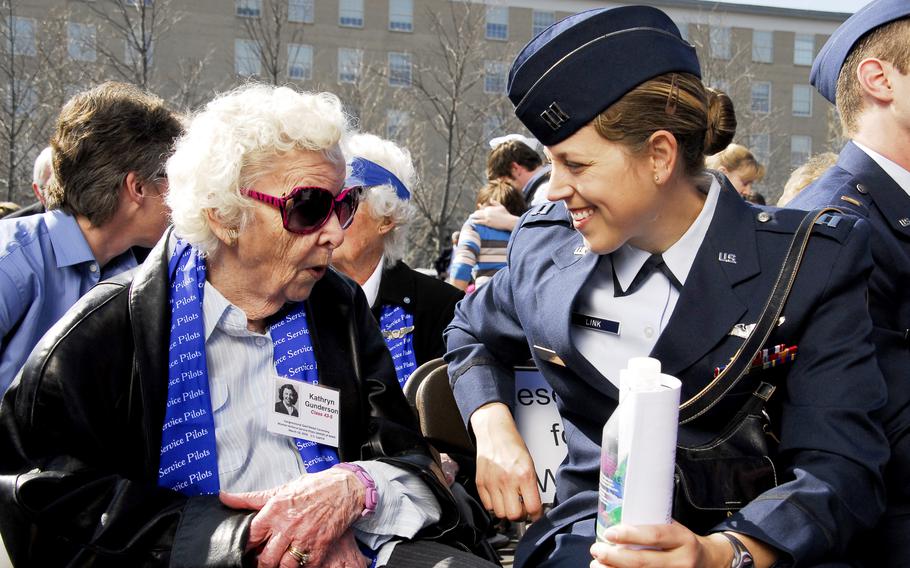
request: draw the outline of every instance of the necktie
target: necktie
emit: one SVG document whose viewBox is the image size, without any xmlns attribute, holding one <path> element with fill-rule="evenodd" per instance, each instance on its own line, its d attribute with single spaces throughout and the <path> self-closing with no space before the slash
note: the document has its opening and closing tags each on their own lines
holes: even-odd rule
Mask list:
<svg viewBox="0 0 910 568">
<path fill-rule="evenodd" d="M 678 290 L 682 288 L 681 284 L 671 271 L 664 261 L 661 255 L 656 254 L 652 254 L 646 261 L 634 278 L 628 289 L 623 291 L 616 275 L 615 268 L 613 272 L 614 288 L 614 297 L 623 297 L 635 293 L 647 280 L 656 270 L 663 273 L 674 287 Z"/>
</svg>

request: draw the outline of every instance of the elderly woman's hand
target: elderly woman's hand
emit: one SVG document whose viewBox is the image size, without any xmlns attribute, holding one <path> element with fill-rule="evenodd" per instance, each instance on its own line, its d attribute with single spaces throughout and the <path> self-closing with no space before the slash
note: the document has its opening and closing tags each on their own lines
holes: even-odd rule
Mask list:
<svg viewBox="0 0 910 568">
<path fill-rule="evenodd" d="M 327 568 L 363 568 L 370 564 L 370 560 L 362 554 L 354 538 L 353 532 L 349 530 L 339 538 L 320 566 Z M 315 565 L 314 568 L 320 568 Z"/>
<path fill-rule="evenodd" d="M 220 499 L 227 507 L 258 510 L 251 524 L 247 550 L 261 548 L 257 565 L 262 568 L 280 566 L 287 568 L 299 565 L 298 560 L 289 552 L 290 546 L 309 555 L 309 565 L 318 566 L 338 545 L 338 540 L 359 517 L 364 508 L 365 492 L 364 486 L 352 472 L 342 469 L 332 468 L 321 472 L 306 475 L 286 484 L 269 490 L 244 493 L 221 493 Z"/>
</svg>

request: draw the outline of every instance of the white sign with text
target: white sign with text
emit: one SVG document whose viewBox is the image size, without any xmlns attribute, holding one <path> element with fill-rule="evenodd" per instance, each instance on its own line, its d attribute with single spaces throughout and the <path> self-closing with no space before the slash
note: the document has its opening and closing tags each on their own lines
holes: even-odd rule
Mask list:
<svg viewBox="0 0 910 568">
<path fill-rule="evenodd" d="M 540 372 L 535 367 L 518 367 L 515 371 L 516 396 L 515 419 L 519 432 L 524 440 L 534 461 L 542 503 L 552 503 L 555 497 L 555 475 L 558 467 L 564 459 L 567 453 L 563 424 L 557 410 L 555 394 Z"/>
</svg>

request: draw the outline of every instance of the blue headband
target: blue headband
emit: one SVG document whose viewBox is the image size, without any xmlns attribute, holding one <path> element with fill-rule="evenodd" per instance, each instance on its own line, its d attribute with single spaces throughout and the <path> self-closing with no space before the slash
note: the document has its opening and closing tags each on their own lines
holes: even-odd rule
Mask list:
<svg viewBox="0 0 910 568">
<path fill-rule="evenodd" d="M 350 187 L 355 186 L 372 187 L 386 185 L 390 185 L 394 187 L 396 194 L 399 199 L 406 200 L 410 200 L 410 193 L 404 184 L 392 173 L 378 164 L 364 158 L 356 157 L 350 161 L 351 172 L 345 181 L 345 186 Z"/>
</svg>

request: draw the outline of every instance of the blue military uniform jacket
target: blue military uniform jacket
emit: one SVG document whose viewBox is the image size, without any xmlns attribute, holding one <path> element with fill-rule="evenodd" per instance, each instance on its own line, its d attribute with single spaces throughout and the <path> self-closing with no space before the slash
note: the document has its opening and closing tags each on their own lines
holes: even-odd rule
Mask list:
<svg viewBox="0 0 910 568">
<path fill-rule="evenodd" d="M 872 328 L 865 302 L 866 282 L 870 269 L 868 225 L 851 217 L 836 216 L 834 221 L 816 227 L 784 312 L 785 321 L 771 333 L 768 345 L 798 345 L 797 360 L 783 367 L 752 372 L 709 413 L 700 419 L 705 427 L 721 428 L 762 380 L 776 382 L 783 467 L 778 470 L 780 485 L 745 507 L 722 526 L 765 540 L 800 562 L 840 557 L 850 537 L 875 523 L 885 506 L 880 472 L 888 456 L 887 444 L 875 415 L 886 399 L 884 385 L 869 338 Z M 475 409 L 494 400 L 514 404 L 514 383 L 511 366 L 532 357 L 556 393 L 570 452 L 558 471 L 556 506 L 540 521 L 533 523 L 516 551 L 516 566 L 536 565 L 558 532 L 589 531 L 593 543 L 593 519 L 596 513 L 601 430 L 616 406 L 616 389 L 571 345 L 569 320 L 575 298 L 603 257 L 583 252 L 582 236 L 573 229 L 563 203 L 535 208 L 524 216 L 509 248 L 509 265 L 491 283 L 459 304 L 447 335 L 449 372 L 456 397 L 466 422 Z M 745 203 L 727 182 L 719 195 L 716 211 L 670 320 L 650 355 L 661 360 L 665 372 L 682 380 L 682 398 L 689 399 L 713 378 L 714 369 L 727 363 L 744 340 L 729 333 L 736 324 L 754 323 L 763 309 L 802 212 L 760 208 Z"/>
<path fill-rule="evenodd" d="M 865 558 L 869 566 L 910 566 L 910 196 L 867 154 L 851 142 L 844 147 L 836 164 L 795 198 L 788 206 L 801 209 L 812 209 L 829 205 L 837 206 L 868 221 L 872 228 L 872 255 L 874 266 L 869 282 L 869 306 L 874 326 L 873 337 L 880 365 L 888 387 L 888 403 L 883 413 L 883 424 L 892 448 L 892 456 L 885 474 L 888 499 L 888 507 L 883 521 L 864 542 L 857 555 Z M 874 552 L 886 555 L 878 558 L 869 556 Z"/>
</svg>

